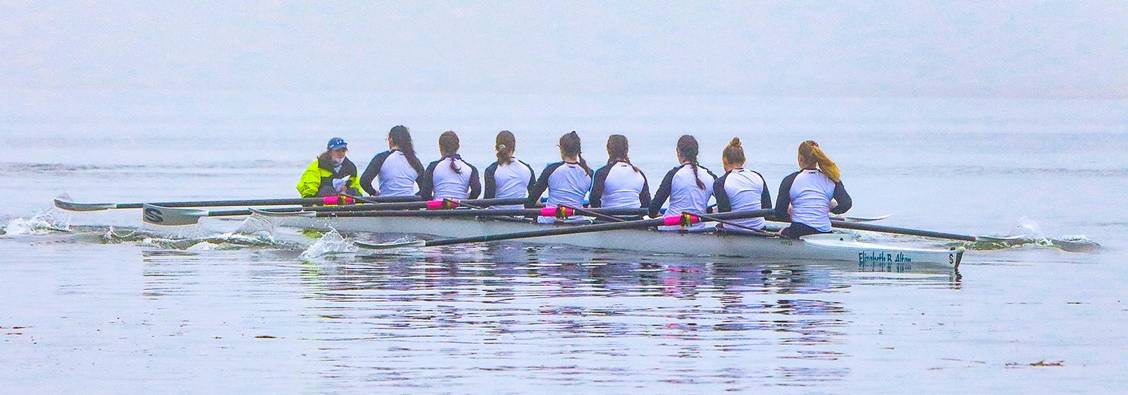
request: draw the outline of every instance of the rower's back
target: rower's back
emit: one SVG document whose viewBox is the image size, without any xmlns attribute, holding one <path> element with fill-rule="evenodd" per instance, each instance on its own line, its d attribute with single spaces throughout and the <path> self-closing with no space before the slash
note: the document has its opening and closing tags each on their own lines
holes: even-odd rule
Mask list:
<svg viewBox="0 0 1128 395">
<path fill-rule="evenodd" d="M 843 184 L 832 180 L 821 171 L 817 169 L 803 169 L 784 178 L 780 187 L 781 198 L 777 205 L 776 211 L 787 210 L 786 204 L 790 204 L 790 212 L 791 222 L 797 222 L 808 226 L 820 232 L 831 232 L 831 225 L 829 217 L 831 212 L 831 202 L 836 196 L 845 194 Z M 843 213 L 847 207 L 842 207 Z M 787 198 L 782 198 L 785 193 Z"/>
<path fill-rule="evenodd" d="M 760 173 L 742 168 L 736 168 L 717 179 L 714 185 L 714 195 L 717 202 L 718 212 L 749 211 L 772 208 L 770 193 L 764 179 Z M 761 217 L 756 217 L 731 221 L 740 225 L 754 229 L 764 229 L 765 220 Z M 743 229 L 731 227 L 724 230 L 739 232 Z"/>
<path fill-rule="evenodd" d="M 484 173 L 484 198 L 527 198 L 531 189 L 535 183 L 534 172 L 531 166 L 517 158 L 508 158 L 508 162 L 497 161 L 487 167 Z"/>
<path fill-rule="evenodd" d="M 649 206 L 651 198 L 647 179 L 641 171 L 629 163 L 625 162 L 615 162 L 597 170 L 594 175 L 590 205 L 594 208 L 644 208 Z"/>
<path fill-rule="evenodd" d="M 425 173 L 420 195 L 424 199 L 475 199 L 480 195 L 481 187 L 477 168 L 465 161 L 459 155 L 454 154 L 430 163 Z"/>
</svg>

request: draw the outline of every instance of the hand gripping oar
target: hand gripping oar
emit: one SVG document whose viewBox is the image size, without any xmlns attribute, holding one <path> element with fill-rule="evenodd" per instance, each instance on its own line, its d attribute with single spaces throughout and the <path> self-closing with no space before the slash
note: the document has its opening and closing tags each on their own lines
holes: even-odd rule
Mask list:
<svg viewBox="0 0 1128 395">
<path fill-rule="evenodd" d="M 323 205 L 330 206 L 355 204 L 355 200 L 347 196 L 326 196 L 328 197 L 306 198 L 260 199 L 234 200 L 186 201 L 143 203 L 86 203 L 76 202 L 63 198 L 54 199 L 55 206 L 61 209 L 72 211 L 98 211 L 112 209 L 131 209 L 142 208 L 146 204 L 170 208 L 179 207 L 218 207 L 241 206 L 267 206 L 290 205 Z M 382 202 L 398 202 L 417 201 L 419 197 L 390 197 L 388 198 L 375 198 Z"/>
<path fill-rule="evenodd" d="M 681 215 L 660 218 L 586 225 L 572 225 L 548 226 L 544 229 L 510 233 L 457 238 L 403 242 L 379 243 L 353 242 L 358 246 L 371 249 L 382 249 L 415 246 L 416 247 L 427 247 L 519 239 L 599 232 L 626 229 L 642 229 L 657 226 L 687 226 L 694 223 L 703 222 L 703 218 L 687 213 Z M 767 216 L 772 214 L 774 210 L 755 210 L 751 211 L 731 212 L 714 215 L 719 219 L 738 219 Z"/>
<path fill-rule="evenodd" d="M 839 228 L 897 234 L 936 238 L 969 241 L 973 242 L 978 240 L 977 236 L 941 232 L 916 229 L 877 225 L 862 223 L 831 220 L 832 227 Z"/>
</svg>

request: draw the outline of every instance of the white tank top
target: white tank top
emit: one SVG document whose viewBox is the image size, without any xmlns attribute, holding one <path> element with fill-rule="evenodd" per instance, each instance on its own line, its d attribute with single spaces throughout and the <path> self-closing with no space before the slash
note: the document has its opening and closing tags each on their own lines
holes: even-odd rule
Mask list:
<svg viewBox="0 0 1128 395">
<path fill-rule="evenodd" d="M 420 194 L 423 199 L 476 199 L 482 190 L 477 169 L 462 159 L 458 154 L 450 155 L 430 163 L 425 172 L 421 188 Z"/>
<path fill-rule="evenodd" d="M 362 188 L 371 195 L 377 195 L 386 197 L 415 195 L 417 191 L 416 187 L 420 176 L 424 171 L 421 166 L 412 166 L 405 155 L 397 150 L 390 150 L 376 155 L 370 162 L 361 177 Z M 378 191 L 373 185 L 374 179 L 379 183 Z"/>
<path fill-rule="evenodd" d="M 596 171 L 594 175 L 590 199 L 590 206 L 594 208 L 648 208 L 651 200 L 647 179 L 641 171 L 636 171 L 629 163 L 617 162 L 603 167 Z"/>
<path fill-rule="evenodd" d="M 762 176 L 757 172 L 741 168 L 733 170 L 718 178 L 714 185 L 714 196 L 717 203 L 718 212 L 747 211 L 772 208 L 770 193 Z M 756 229 L 763 229 L 765 221 L 760 217 L 734 220 L 732 222 Z M 740 232 L 747 230 L 735 227 L 727 227 L 726 231 Z"/>
</svg>

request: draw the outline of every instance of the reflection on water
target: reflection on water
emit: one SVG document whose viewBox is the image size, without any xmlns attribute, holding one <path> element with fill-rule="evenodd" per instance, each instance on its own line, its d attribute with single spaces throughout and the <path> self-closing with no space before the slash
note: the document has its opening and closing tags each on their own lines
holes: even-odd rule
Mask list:
<svg viewBox="0 0 1128 395">
<path fill-rule="evenodd" d="M 687 384 L 720 390 L 766 385 L 815 386 L 851 375 L 842 328 L 852 325 L 851 308 L 834 295 L 849 292 L 856 277 L 837 268 L 810 264 L 760 263 L 733 259 L 637 256 L 617 252 L 581 250 L 564 247 L 536 247 L 515 243 L 396 252 L 384 255 L 316 262 L 290 260 L 286 253 L 258 252 L 235 278 L 228 278 L 233 288 L 212 296 L 231 304 L 286 311 L 269 325 L 294 332 L 283 339 L 304 344 L 323 380 L 373 382 L 383 386 L 443 388 L 492 384 L 482 377 L 520 378 L 520 386 L 566 384 L 616 387 L 654 383 Z M 153 252 L 144 254 L 145 297 L 163 298 L 215 288 L 214 264 L 202 269 L 197 258 Z M 914 277 L 914 282 L 949 283 L 948 277 Z"/>
</svg>

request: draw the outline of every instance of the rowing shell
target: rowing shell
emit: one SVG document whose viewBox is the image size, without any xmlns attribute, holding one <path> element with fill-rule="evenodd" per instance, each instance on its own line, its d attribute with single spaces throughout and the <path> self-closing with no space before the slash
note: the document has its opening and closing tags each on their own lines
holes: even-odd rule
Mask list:
<svg viewBox="0 0 1128 395">
<path fill-rule="evenodd" d="M 880 244 L 855 240 L 852 234 L 827 234 L 807 236 L 800 240 L 729 233 L 688 233 L 661 231 L 646 229 L 627 229 L 610 231 L 563 235 L 530 239 L 535 243 L 562 244 L 588 248 L 635 251 L 651 253 L 745 257 L 759 260 L 808 261 L 832 261 L 852 263 L 861 271 L 886 271 L 901 272 L 955 270 L 961 261 L 964 250 L 961 246 L 948 249 L 908 247 Z M 282 225 L 325 230 L 332 228 L 337 231 L 428 235 L 442 237 L 466 237 L 543 229 L 547 226 L 578 226 L 565 224 L 545 225 L 528 222 L 491 219 L 427 217 L 407 218 L 385 217 L 292 217 L 283 219 Z"/>
</svg>

